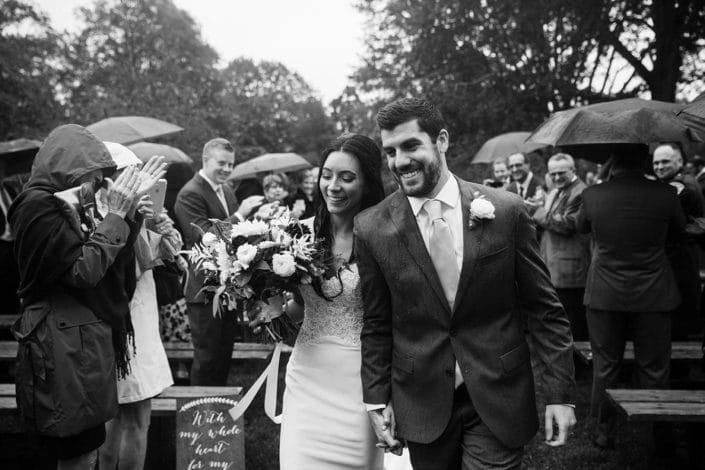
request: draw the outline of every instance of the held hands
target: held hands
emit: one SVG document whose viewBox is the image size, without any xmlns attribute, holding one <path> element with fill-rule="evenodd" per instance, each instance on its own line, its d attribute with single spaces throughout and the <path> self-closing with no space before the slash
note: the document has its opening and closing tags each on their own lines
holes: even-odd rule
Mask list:
<svg viewBox="0 0 705 470">
<path fill-rule="evenodd" d="M 545 415 L 545 425 L 546 443 L 550 446 L 556 447 L 564 445 L 567 441 L 570 430 L 577 422 L 575 416 L 573 407 L 567 405 L 557 404 L 546 406 Z M 558 434 L 555 436 L 554 426 L 558 426 Z"/>
<path fill-rule="evenodd" d="M 377 447 L 385 450 L 385 452 L 390 452 L 398 456 L 402 454 L 403 450 L 403 445 L 400 441 L 396 439 L 396 426 L 393 408 L 390 402 L 384 409 L 380 409 L 368 411 L 368 415 L 371 421 L 378 440 Z"/>
<path fill-rule="evenodd" d="M 140 185 L 139 170 L 134 166 L 130 166 L 125 169 L 117 178 L 114 182 L 107 177 L 106 203 L 109 213 L 113 213 L 124 219 L 132 207 L 137 195 L 137 191 Z"/>
<path fill-rule="evenodd" d="M 250 319 L 249 327 L 251 328 L 254 334 L 259 334 L 261 331 L 261 325 L 270 322 L 272 318 L 275 318 L 281 315 L 282 311 L 282 303 L 280 302 L 267 303 L 263 301 L 258 301 L 255 305 L 247 314 Z"/>
</svg>

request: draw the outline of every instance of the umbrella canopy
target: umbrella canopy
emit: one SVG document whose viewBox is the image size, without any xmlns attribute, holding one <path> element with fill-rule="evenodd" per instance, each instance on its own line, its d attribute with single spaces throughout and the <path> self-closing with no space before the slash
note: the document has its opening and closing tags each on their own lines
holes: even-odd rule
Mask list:
<svg viewBox="0 0 705 470">
<path fill-rule="evenodd" d="M 169 135 L 183 131 L 181 127 L 164 121 L 148 117 L 138 116 L 121 116 L 104 119 L 88 126 L 86 128 L 101 140 L 119 143 L 125 145 L 157 137 Z"/>
<path fill-rule="evenodd" d="M 527 153 L 550 146 L 542 143 L 530 142 L 525 142 L 527 138 L 531 133 L 529 132 L 509 132 L 494 137 L 486 141 L 473 157 L 470 163 L 491 163 L 498 159 L 507 157 L 513 154 L 521 152 Z"/>
<path fill-rule="evenodd" d="M 683 106 L 678 104 L 636 99 L 627 99 L 587 106 L 554 113 L 529 136 L 528 141 L 548 144 L 564 148 L 569 152 L 571 146 L 618 144 L 649 144 L 659 142 L 678 142 L 686 146 L 693 142 L 701 142 L 702 138 L 675 115 Z"/>
<path fill-rule="evenodd" d="M 5 163 L 5 176 L 17 174 L 30 172 L 34 157 L 41 145 L 41 141 L 23 138 L 8 141 L 0 142 L 0 159 Z"/>
<path fill-rule="evenodd" d="M 678 117 L 682 119 L 686 124 L 689 127 L 701 133 L 705 134 L 705 100 L 700 95 L 694 102 L 683 109 L 678 113 Z"/>
<path fill-rule="evenodd" d="M 156 155 L 165 157 L 165 161 L 169 164 L 180 162 L 189 164 L 193 164 L 193 160 L 185 153 L 180 149 L 167 145 L 148 142 L 139 142 L 134 144 L 129 145 L 128 148 L 134 152 L 141 161 L 146 163 L 152 156 Z"/>
<path fill-rule="evenodd" d="M 236 166 L 228 179 L 235 180 L 245 179 L 252 177 L 261 172 L 283 172 L 296 171 L 312 167 L 311 163 L 297 154 L 293 153 L 269 153 L 251 159 Z"/>
</svg>

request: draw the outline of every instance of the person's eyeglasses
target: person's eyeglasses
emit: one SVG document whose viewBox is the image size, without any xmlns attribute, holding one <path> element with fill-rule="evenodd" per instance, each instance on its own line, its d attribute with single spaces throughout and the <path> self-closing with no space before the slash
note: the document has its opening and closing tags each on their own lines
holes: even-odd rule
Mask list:
<svg viewBox="0 0 705 470">
<path fill-rule="evenodd" d="M 524 166 L 524 164 L 511 164 L 507 166 L 509 167 L 507 168 L 511 169 L 516 168 L 520 168 Z"/>
<path fill-rule="evenodd" d="M 549 173 L 549 176 L 553 178 L 564 176 L 567 172 L 568 171 L 560 171 L 556 172 L 553 172 Z"/>
</svg>

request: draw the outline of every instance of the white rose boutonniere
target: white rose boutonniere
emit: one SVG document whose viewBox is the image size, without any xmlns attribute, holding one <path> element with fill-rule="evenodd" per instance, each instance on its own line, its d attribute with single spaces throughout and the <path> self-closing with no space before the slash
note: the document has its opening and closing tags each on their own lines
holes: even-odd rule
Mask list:
<svg viewBox="0 0 705 470">
<path fill-rule="evenodd" d="M 470 205 L 470 215 L 469 228 L 473 228 L 479 222 L 484 219 L 490 220 L 495 218 L 495 208 L 493 204 L 482 195 L 476 193 L 474 198 Z"/>
</svg>

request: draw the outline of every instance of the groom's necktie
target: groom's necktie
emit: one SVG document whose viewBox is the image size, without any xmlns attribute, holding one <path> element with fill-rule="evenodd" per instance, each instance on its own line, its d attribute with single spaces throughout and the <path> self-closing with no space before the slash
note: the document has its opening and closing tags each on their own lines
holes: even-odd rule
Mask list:
<svg viewBox="0 0 705 470">
<path fill-rule="evenodd" d="M 433 199 L 425 202 L 424 207 L 430 220 L 429 253 L 441 283 L 445 296 L 452 311 L 453 308 L 460 274 L 454 248 L 454 244 L 451 230 L 446 220 L 443 218 L 441 201 Z"/>
</svg>

